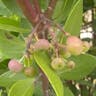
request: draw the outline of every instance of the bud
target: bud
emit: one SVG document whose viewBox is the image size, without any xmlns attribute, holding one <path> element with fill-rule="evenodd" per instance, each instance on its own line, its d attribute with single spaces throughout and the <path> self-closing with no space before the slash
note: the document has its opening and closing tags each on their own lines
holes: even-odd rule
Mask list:
<svg viewBox="0 0 96 96">
<path fill-rule="evenodd" d="M 18 62 L 17 60 L 13 59 L 9 61 L 8 66 L 9 70 L 13 72 L 17 72 L 15 73 L 22 71 L 23 69 L 23 65 Z"/>
<path fill-rule="evenodd" d="M 81 54 L 83 50 L 83 46 L 82 42 L 78 37 L 74 36 L 69 36 L 71 37 L 68 37 L 66 42 L 67 46 L 67 48 L 72 55 L 80 55 Z"/>
<path fill-rule="evenodd" d="M 55 70 L 60 70 L 64 68 L 66 64 L 66 60 L 65 60 L 62 58 L 54 58 L 51 63 L 51 67 Z"/>
<path fill-rule="evenodd" d="M 75 68 L 75 62 L 73 61 L 68 61 L 67 66 L 67 67 L 71 69 Z"/>
<path fill-rule="evenodd" d="M 29 77 L 33 77 L 35 74 L 35 69 L 32 67 L 26 67 L 24 70 L 24 74 Z"/>
<path fill-rule="evenodd" d="M 43 49 L 48 50 L 50 46 L 50 44 L 48 40 L 44 39 L 39 39 L 34 45 L 34 49 Z"/>
</svg>

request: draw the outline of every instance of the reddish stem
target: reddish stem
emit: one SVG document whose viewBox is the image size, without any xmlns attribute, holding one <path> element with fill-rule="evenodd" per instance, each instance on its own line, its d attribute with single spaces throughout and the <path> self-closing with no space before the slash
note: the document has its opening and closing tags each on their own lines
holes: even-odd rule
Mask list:
<svg viewBox="0 0 96 96">
<path fill-rule="evenodd" d="M 39 6 L 39 1 L 37 0 L 33 0 L 33 4 L 36 11 L 39 16 L 41 12 L 40 4 Z"/>
<path fill-rule="evenodd" d="M 24 14 L 31 23 L 32 25 L 36 25 L 37 21 L 38 21 L 37 14 L 34 8 L 31 4 L 29 0 L 17 0 L 18 5 L 19 5 L 22 10 Z"/>
<path fill-rule="evenodd" d="M 42 81 L 43 92 L 44 96 L 49 96 L 48 91 L 49 83 L 48 79 L 45 75 L 43 71 L 40 69 L 41 74 L 42 73 L 41 77 L 43 82 Z"/>
<path fill-rule="evenodd" d="M 46 11 L 45 10 L 45 15 L 48 19 L 52 19 L 51 18 L 53 14 L 54 9 L 58 0 L 50 0 L 49 5 Z"/>
</svg>

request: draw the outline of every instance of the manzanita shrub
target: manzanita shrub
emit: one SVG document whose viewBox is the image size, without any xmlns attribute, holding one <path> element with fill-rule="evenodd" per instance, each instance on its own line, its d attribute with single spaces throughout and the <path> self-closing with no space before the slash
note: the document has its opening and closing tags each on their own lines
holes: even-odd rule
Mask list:
<svg viewBox="0 0 96 96">
<path fill-rule="evenodd" d="M 87 76 L 95 69 L 96 65 L 96 58 L 90 54 L 88 54 L 88 50 L 92 47 L 88 41 L 81 40 L 79 37 L 81 27 L 82 23 L 82 18 L 83 0 L 0 0 L 0 87 L 0 96 L 77 96 L 81 94 L 83 95 L 81 96 L 92 96 L 90 95 L 86 95 L 86 90 L 88 91 L 90 88 L 90 86 L 94 87 L 93 83 L 89 83 L 87 82 L 90 78 L 88 80 Z M 95 90 L 90 90 L 92 91 L 91 93 Z"/>
</svg>

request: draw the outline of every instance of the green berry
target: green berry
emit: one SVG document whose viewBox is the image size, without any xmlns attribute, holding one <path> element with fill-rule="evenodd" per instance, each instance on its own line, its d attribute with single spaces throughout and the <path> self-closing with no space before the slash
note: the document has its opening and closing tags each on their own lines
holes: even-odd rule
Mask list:
<svg viewBox="0 0 96 96">
<path fill-rule="evenodd" d="M 62 58 L 54 58 L 51 63 L 51 67 L 55 70 L 60 70 L 64 68 L 66 64 L 66 61 Z"/>
<path fill-rule="evenodd" d="M 35 74 L 35 69 L 32 67 L 26 67 L 24 70 L 24 74 L 29 77 L 33 77 Z"/>
<path fill-rule="evenodd" d="M 67 67 L 71 69 L 75 68 L 75 64 L 76 65 L 74 61 L 70 60 L 72 61 L 68 61 L 67 63 Z"/>
</svg>

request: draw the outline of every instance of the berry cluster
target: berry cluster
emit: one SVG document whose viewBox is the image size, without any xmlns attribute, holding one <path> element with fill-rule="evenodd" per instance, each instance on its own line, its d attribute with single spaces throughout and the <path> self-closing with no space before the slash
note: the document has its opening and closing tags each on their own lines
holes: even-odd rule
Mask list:
<svg viewBox="0 0 96 96">
<path fill-rule="evenodd" d="M 71 60 L 69 60 L 67 59 L 73 55 L 78 56 L 78 55 L 86 53 L 90 48 L 91 47 L 90 43 L 86 41 L 82 41 L 81 39 L 76 36 L 68 36 L 66 40 L 65 44 L 62 44 L 58 43 L 55 39 L 54 41 L 52 37 L 52 39 L 49 43 L 49 41 L 45 39 L 39 39 L 34 45 L 35 52 L 37 50 L 42 50 L 40 49 L 45 50 L 49 50 L 49 53 L 51 49 L 51 53 L 52 52 L 50 56 L 51 56 L 52 59 L 51 66 L 54 70 L 62 70 L 65 66 L 71 69 L 75 68 L 75 62 Z M 52 35 L 53 37 L 53 34 Z"/>
<path fill-rule="evenodd" d="M 75 62 L 71 60 L 67 59 L 73 55 L 75 56 L 79 56 L 78 55 L 86 53 L 90 48 L 91 47 L 90 43 L 86 41 L 82 41 L 81 39 L 76 36 L 74 36 L 68 35 L 66 40 L 64 44 L 58 42 L 56 36 L 56 35 L 53 31 L 49 33 L 49 34 L 51 38 L 52 39 L 47 38 L 47 39 L 42 38 L 44 39 L 36 39 L 35 42 L 32 43 L 32 41 L 29 48 L 28 47 L 28 51 L 32 56 L 32 53 L 36 52 L 34 51 L 43 50 L 47 50 L 50 54 L 51 59 L 52 57 L 51 65 L 50 63 L 51 68 L 57 71 L 58 70 L 62 70 L 66 67 L 71 69 L 75 68 Z M 23 70 L 24 70 L 24 74 L 30 77 L 32 77 L 34 75 L 34 71 L 35 72 L 33 67 L 30 67 L 24 68 L 24 66 L 16 60 L 12 59 L 11 61 L 10 59 L 8 66 L 11 71 L 15 72 L 19 72 Z"/>
<path fill-rule="evenodd" d="M 75 68 L 75 62 L 71 60 L 68 60 L 68 58 L 72 56 L 72 55 L 77 56 L 81 54 L 83 54 L 89 50 L 91 46 L 90 43 L 86 42 L 88 41 L 83 41 L 77 37 L 75 36 L 68 36 L 66 40 L 65 46 L 63 43 L 64 49 L 61 45 L 61 47 L 65 50 L 61 51 L 61 55 L 63 52 L 63 58 L 65 59 L 62 59 L 62 54 L 61 56 L 59 51 L 61 48 L 58 49 L 58 51 L 59 57 L 57 57 L 53 58 L 52 63 L 51 61 L 51 65 L 54 70 L 58 70 L 63 69 L 66 65 L 66 67 L 71 69 Z"/>
</svg>

